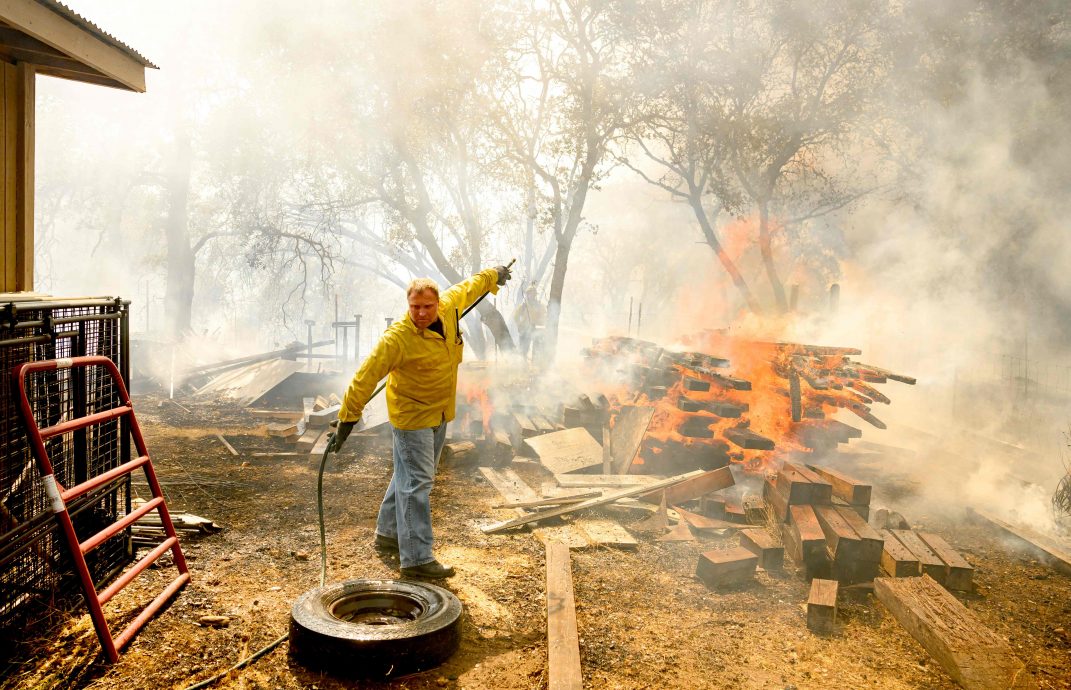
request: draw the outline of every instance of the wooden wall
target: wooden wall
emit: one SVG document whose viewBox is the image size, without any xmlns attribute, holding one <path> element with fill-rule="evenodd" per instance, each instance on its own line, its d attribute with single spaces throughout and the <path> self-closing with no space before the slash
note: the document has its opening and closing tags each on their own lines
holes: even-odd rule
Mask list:
<svg viewBox="0 0 1071 690">
<path fill-rule="evenodd" d="M 0 164 L 0 231 L 2 254 L 0 292 L 33 290 L 33 213 L 35 73 L 33 65 L 17 64 L 0 63 Z"/>
</svg>

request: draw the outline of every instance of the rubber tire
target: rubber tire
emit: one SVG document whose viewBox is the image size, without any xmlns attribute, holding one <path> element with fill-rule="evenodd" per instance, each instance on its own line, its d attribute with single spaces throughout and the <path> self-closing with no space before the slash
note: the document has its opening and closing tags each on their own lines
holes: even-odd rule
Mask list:
<svg viewBox="0 0 1071 690">
<path fill-rule="evenodd" d="M 460 645 L 462 604 L 454 594 L 440 587 L 416 581 L 353 579 L 310 590 L 300 597 L 292 606 L 289 640 L 290 653 L 295 660 L 308 668 L 348 677 L 385 678 L 423 671 L 440 665 L 454 653 Z M 369 625 L 341 620 L 330 613 L 337 604 L 356 595 L 370 595 L 378 592 L 404 598 L 419 605 L 423 609 L 414 620 L 387 624 Z"/>
</svg>

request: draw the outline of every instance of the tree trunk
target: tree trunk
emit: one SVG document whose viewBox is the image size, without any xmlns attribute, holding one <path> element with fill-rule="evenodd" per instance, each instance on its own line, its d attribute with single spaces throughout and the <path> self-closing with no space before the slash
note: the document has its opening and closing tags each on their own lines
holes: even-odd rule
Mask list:
<svg viewBox="0 0 1071 690">
<path fill-rule="evenodd" d="M 571 247 L 572 235 L 565 233 L 558 241 L 555 254 L 554 265 L 551 277 L 546 330 L 546 341 L 544 345 L 544 361 L 548 363 L 552 362 L 556 355 L 563 290 L 568 264 L 568 260 Z"/>
<path fill-rule="evenodd" d="M 774 295 L 779 313 L 783 314 L 788 311 L 788 303 L 783 285 L 777 271 L 772 252 L 771 240 L 769 226 L 769 214 L 768 201 L 764 200 L 759 203 L 759 219 L 760 223 L 759 230 L 760 250 L 766 270 Z"/>
<path fill-rule="evenodd" d="M 762 314 L 762 309 L 752 293 L 746 281 L 718 239 L 716 234 L 708 219 L 700 198 L 692 197 L 689 202 L 699 223 L 706 242 L 714 251 L 720 262 L 729 275 L 750 310 L 756 314 Z"/>
<path fill-rule="evenodd" d="M 176 341 L 182 340 L 191 329 L 195 273 L 195 258 L 190 241 L 188 223 L 188 202 L 190 185 L 192 152 L 189 137 L 180 135 L 176 143 L 176 157 L 173 165 L 168 173 L 166 190 L 168 206 L 165 225 L 167 248 L 165 302 L 165 309 L 169 336 Z"/>
</svg>

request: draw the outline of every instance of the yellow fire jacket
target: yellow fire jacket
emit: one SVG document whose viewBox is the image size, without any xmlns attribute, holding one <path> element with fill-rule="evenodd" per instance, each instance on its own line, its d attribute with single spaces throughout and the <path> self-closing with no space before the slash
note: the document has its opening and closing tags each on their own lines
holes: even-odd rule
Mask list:
<svg viewBox="0 0 1071 690">
<path fill-rule="evenodd" d="M 407 313 L 389 326 L 366 360 L 361 365 L 347 389 L 338 416 L 342 422 L 357 422 L 378 382 L 387 375 L 386 395 L 389 419 L 394 427 L 405 431 L 437 426 L 443 420 L 454 420 L 457 377 L 457 370 L 463 356 L 463 342 L 460 331 L 460 315 L 486 292 L 497 293 L 497 270 L 487 269 L 449 288 L 440 295 L 438 315 L 442 322 L 445 337 L 431 330 L 418 328 Z"/>
</svg>

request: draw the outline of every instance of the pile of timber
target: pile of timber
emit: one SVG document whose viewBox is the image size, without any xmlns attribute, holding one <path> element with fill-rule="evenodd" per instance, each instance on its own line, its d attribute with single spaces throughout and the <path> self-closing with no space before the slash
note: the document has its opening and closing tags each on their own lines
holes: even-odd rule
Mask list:
<svg viewBox="0 0 1071 690">
<path fill-rule="evenodd" d="M 332 428 L 331 423 L 337 420 L 342 401 L 333 392 L 329 397 L 303 398 L 303 411 L 293 412 L 289 420 L 267 424 L 267 432 L 269 436 L 280 438 L 291 444 L 293 455 L 321 455 L 326 448 Z"/>
</svg>

